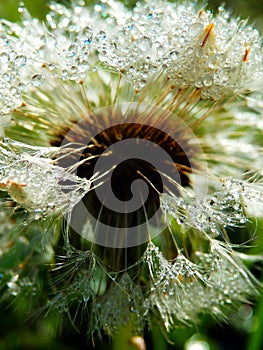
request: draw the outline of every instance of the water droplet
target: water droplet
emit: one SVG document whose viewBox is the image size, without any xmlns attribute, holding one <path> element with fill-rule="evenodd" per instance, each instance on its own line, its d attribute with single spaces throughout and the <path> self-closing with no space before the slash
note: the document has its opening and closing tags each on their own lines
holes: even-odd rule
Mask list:
<svg viewBox="0 0 263 350">
<path fill-rule="evenodd" d="M 203 82 L 204 86 L 208 87 L 212 85 L 213 81 L 214 80 L 210 77 L 205 77 L 207 78 L 204 78 Z"/>
<path fill-rule="evenodd" d="M 24 2 L 21 2 L 19 7 L 18 8 L 18 12 L 20 13 L 24 13 L 25 11 L 25 7 L 23 3 Z"/>
<path fill-rule="evenodd" d="M 192 24 L 191 24 L 189 28 L 189 32 L 190 36 L 194 37 L 195 36 L 196 36 L 202 32 L 203 28 L 203 24 L 199 23 L 201 22 L 197 22 Z"/>
<path fill-rule="evenodd" d="M 134 24 L 131 24 L 127 26 L 126 29 L 128 31 L 129 31 L 133 30 L 134 26 Z"/>
<path fill-rule="evenodd" d="M 27 57 L 23 55 L 17 55 L 14 60 L 14 62 L 15 66 L 20 67 L 22 67 L 26 65 L 27 61 Z"/>
<path fill-rule="evenodd" d="M 0 54 L 0 62 L 3 63 L 8 63 L 10 61 L 10 57 L 9 54 L 8 54 L 5 52 L 4 52 Z"/>
<path fill-rule="evenodd" d="M 18 90 L 23 91 L 25 88 L 26 87 L 24 83 L 20 82 L 17 86 Z"/>
<path fill-rule="evenodd" d="M 195 86 L 198 88 L 202 88 L 203 87 L 203 83 L 202 79 L 198 79 L 195 83 Z"/>
<path fill-rule="evenodd" d="M 88 45 L 92 43 L 92 39 L 91 38 L 87 38 L 89 39 L 86 39 L 83 41 L 85 45 Z"/>
<path fill-rule="evenodd" d="M 196 57 L 201 58 L 203 58 L 205 53 L 204 54 L 204 49 L 203 51 L 202 47 L 198 49 L 197 49 L 195 53 Z"/>
<path fill-rule="evenodd" d="M 137 46 L 140 50 L 145 52 L 152 48 L 152 42 L 150 38 L 145 36 L 137 40 Z"/>
<path fill-rule="evenodd" d="M 191 47 L 188 48 L 186 53 L 189 55 L 191 55 L 194 51 L 195 50 Z"/>
<path fill-rule="evenodd" d="M 223 68 L 219 73 L 219 77 L 221 85 L 222 84 L 227 83 L 231 77 L 232 74 L 231 69 L 230 67 L 227 67 Z"/>
<path fill-rule="evenodd" d="M 177 60 L 179 56 L 179 52 L 175 50 L 172 50 L 170 53 L 170 58 L 173 60 Z"/>
<path fill-rule="evenodd" d="M 131 312 L 136 313 L 138 313 L 138 309 L 135 307 L 133 306 L 130 308 Z"/>
<path fill-rule="evenodd" d="M 107 36 L 105 31 L 101 31 L 103 30 L 99 31 L 99 33 L 97 35 L 98 40 L 105 40 Z"/>
<path fill-rule="evenodd" d="M 99 60 L 102 62 L 107 62 L 108 58 L 107 55 L 107 51 L 103 50 L 103 51 L 99 53 Z"/>
<path fill-rule="evenodd" d="M 32 86 L 38 87 L 39 86 L 42 84 L 44 78 L 42 74 L 36 74 L 31 78 L 31 82 Z"/>
<path fill-rule="evenodd" d="M 80 73 L 87 72 L 90 66 L 88 61 L 83 60 L 79 62 L 78 65 L 78 70 Z"/>
<path fill-rule="evenodd" d="M 68 49 L 68 56 L 71 57 L 75 57 L 77 54 L 77 48 L 75 44 L 72 44 Z"/>
<path fill-rule="evenodd" d="M 157 49 L 159 56 L 164 56 L 167 50 L 166 47 L 165 47 L 162 45 L 157 48 Z"/>
<path fill-rule="evenodd" d="M 93 32 L 91 28 L 92 27 L 86 26 L 88 27 L 85 27 L 79 35 L 78 38 L 83 41 L 85 45 L 91 44 L 93 36 Z"/>
<path fill-rule="evenodd" d="M 253 310 L 251 306 L 247 304 L 242 306 L 241 306 L 239 310 L 238 311 L 239 318 L 240 317 L 244 319 L 248 319 L 251 318 L 253 314 Z"/>
<path fill-rule="evenodd" d="M 51 63 L 48 65 L 49 70 L 52 71 L 55 69 L 55 65 Z"/>
<path fill-rule="evenodd" d="M 77 70 L 77 67 L 76 66 L 72 66 L 71 65 L 70 70 L 72 74 L 76 74 Z"/>
<path fill-rule="evenodd" d="M 237 203 L 233 205 L 233 209 L 237 211 L 241 210 L 241 205 L 238 203 Z"/>
<path fill-rule="evenodd" d="M 211 57 L 207 60 L 207 61 L 206 65 L 209 69 L 214 70 L 218 67 L 218 57 L 214 56 L 213 56 Z"/>
<path fill-rule="evenodd" d="M 206 223 L 207 219 L 207 217 L 206 213 L 201 213 L 197 215 L 197 220 L 201 223 Z"/>
</svg>

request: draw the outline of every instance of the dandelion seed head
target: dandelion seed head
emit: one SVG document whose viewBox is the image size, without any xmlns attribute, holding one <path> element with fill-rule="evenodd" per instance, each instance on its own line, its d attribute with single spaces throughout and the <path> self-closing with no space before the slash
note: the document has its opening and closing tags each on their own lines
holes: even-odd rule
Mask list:
<svg viewBox="0 0 263 350">
<path fill-rule="evenodd" d="M 12 144 L 7 139 L 1 144 L 5 147 L 6 143 L 8 148 L 2 148 L 1 159 L 1 163 L 3 167 L 1 175 L 1 186 L 2 190 L 7 190 L 13 200 L 22 205 L 27 209 L 35 214 L 35 220 L 54 212 L 56 209 L 65 211 L 74 206 L 79 200 L 81 193 L 85 194 L 91 184 L 84 180 L 80 182 L 78 178 L 75 178 L 61 169 L 51 164 L 52 159 L 30 154 L 17 154 L 8 147 Z M 69 186 L 67 181 L 72 183 Z"/>
<path fill-rule="evenodd" d="M 63 5 L 51 5 L 46 25 L 31 17 L 25 9 L 20 11 L 22 15 L 22 25 L 1 21 L 2 36 L 0 41 L 1 53 L 0 59 L 2 72 L 1 87 L 1 110 L 3 114 L 20 105 L 23 93 L 53 76 L 77 81 L 85 78 L 88 72 L 100 62 L 117 72 L 121 72 L 137 89 L 141 89 L 158 72 L 164 72 L 178 88 L 184 89 L 193 86 L 201 89 L 201 97 L 217 99 L 249 88 L 249 83 L 263 75 L 260 66 L 262 51 L 258 32 L 244 21 L 233 19 L 227 11 L 222 8 L 215 17 L 208 11 L 203 10 L 190 3 L 180 5 L 169 3 L 167 12 L 167 2 L 159 1 L 152 5 L 148 1 L 137 4 L 132 13 L 119 3 L 109 1 L 97 6 L 93 14 L 84 4 L 74 5 L 76 10 L 71 10 Z"/>
<path fill-rule="evenodd" d="M 169 76 L 174 84 L 182 89 L 194 86 L 201 89 L 201 97 L 217 99 L 230 93 L 239 92 L 250 79 L 262 73 L 258 67 L 258 63 L 262 53 L 260 46 L 259 34 L 251 27 L 247 26 L 245 22 L 239 22 L 234 19 L 230 19 L 229 13 L 222 9 L 215 18 L 209 11 L 199 10 L 194 4 L 178 5 L 169 4 L 169 11 L 167 11 L 167 5 L 161 1 L 157 2 L 153 5 L 146 1 L 146 3 L 138 3 L 133 13 L 127 18 L 127 22 L 106 40 L 98 41 L 97 45 L 99 53 L 99 58 L 113 69 L 122 72 L 139 90 L 146 84 L 156 72 L 162 71 Z"/>
<path fill-rule="evenodd" d="M 237 19 L 221 6 L 216 14 L 192 2 L 172 3 L 160 0 L 138 2 L 132 10 L 117 1 L 106 0 L 87 7 L 84 1 L 73 1 L 69 7 L 52 1 L 44 23 L 32 17 L 22 4 L 19 9 L 22 18 L 18 24 L 0 20 L 0 102 L 1 130 L 0 153 L 1 226 L 0 235 L 1 245 L 0 256 L 8 259 L 8 253 L 24 251 L 26 246 L 31 253 L 26 258 L 21 255 L 5 274 L 6 290 L 12 297 L 19 296 L 23 290 L 34 296 L 40 289 L 40 263 L 52 264 L 47 274 L 52 290 L 43 309 L 47 314 L 55 312 L 62 317 L 68 316 L 73 326 L 91 335 L 116 335 L 123 326 L 129 328 L 133 337 L 142 337 L 145 328 L 157 325 L 169 333 L 174 327 L 199 323 L 203 314 L 209 314 L 218 320 L 227 320 L 229 313 L 257 296 L 260 285 L 246 265 L 245 246 L 233 243 L 232 238 L 238 229 L 246 230 L 248 242 L 256 238 L 249 235 L 247 227 L 252 218 L 260 218 L 263 212 L 262 159 L 262 48 L 259 33 L 244 20 Z M 36 271 L 32 279 L 26 273 Z M 35 242 L 41 242 L 41 250 Z"/>
</svg>

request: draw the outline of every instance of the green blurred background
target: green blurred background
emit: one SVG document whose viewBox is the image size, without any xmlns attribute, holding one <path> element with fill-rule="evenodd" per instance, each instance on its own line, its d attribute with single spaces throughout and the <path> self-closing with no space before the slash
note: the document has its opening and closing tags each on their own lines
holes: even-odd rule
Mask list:
<svg viewBox="0 0 263 350">
<path fill-rule="evenodd" d="M 239 15 L 244 18 L 250 17 L 251 21 L 256 23 L 256 25 L 259 29 L 263 30 L 263 2 L 260 0 L 223 0 L 225 1 L 217 0 L 208 0 L 207 2 L 210 8 L 215 9 L 223 3 L 226 5 L 226 8 L 232 9 L 235 15 Z M 20 1 L 18 0 L 0 0 L 0 17 L 9 19 L 14 20 L 18 20 L 18 14 L 16 10 Z M 46 5 L 51 1 L 43 0 L 23 0 L 27 7 L 33 15 L 38 17 L 44 19 L 45 15 L 48 10 Z M 125 0 L 124 3 L 131 4 L 136 2 L 136 0 Z M 56 1 L 60 3 L 66 4 L 70 2 L 69 0 Z M 96 3 L 96 0 L 86 0 L 87 3 Z M 206 1 L 198 1 L 202 3 L 206 3 Z"/>
<path fill-rule="evenodd" d="M 263 350 L 263 298 L 254 306 L 246 305 L 240 308 L 232 317 L 228 325 L 224 324 L 219 325 L 209 318 L 203 320 L 202 324 L 195 328 L 178 329 L 173 332 L 172 337 L 174 341 L 173 345 L 168 344 L 158 330 L 152 334 L 147 335 L 148 350 L 250 350 Z M 91 343 L 87 344 L 85 337 L 79 334 L 66 325 L 59 334 L 55 329 L 56 319 L 50 319 L 43 322 L 37 319 L 26 319 L 27 302 L 22 302 L 13 309 L 8 302 L 0 305 L 0 350 L 54 350 L 72 350 L 93 349 Z M 224 0 L 226 8 L 232 9 L 234 15 L 239 15 L 244 18 L 248 17 L 263 34 L 263 2 L 259 0 Z M 0 0 L 0 17 L 15 21 L 20 19 L 17 10 L 19 0 Z M 44 20 L 48 9 L 46 0 L 23 0 L 32 15 Z M 261 236 L 257 241 L 253 252 L 263 254 L 263 238 Z M 213 10 L 223 3 L 219 0 L 210 0 L 207 5 Z M 99 342 L 95 348 L 99 350 L 112 348 L 108 343 Z M 259 263 L 255 268 L 255 272 L 260 279 L 262 267 Z M 258 221 L 258 232 L 263 233 L 263 224 Z M 113 343 L 113 349 L 128 350 L 117 345 Z M 251 223 L 251 232 L 255 228 L 256 224 Z M 67 4 L 71 1 L 65 0 L 59 3 Z M 240 231 L 235 233 L 240 236 Z M 129 5 L 133 1 L 127 1 Z"/>
</svg>

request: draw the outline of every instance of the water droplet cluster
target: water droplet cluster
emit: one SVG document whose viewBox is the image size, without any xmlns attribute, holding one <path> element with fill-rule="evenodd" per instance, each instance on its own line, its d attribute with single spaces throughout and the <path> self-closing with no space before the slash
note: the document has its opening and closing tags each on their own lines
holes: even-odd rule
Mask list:
<svg viewBox="0 0 263 350">
<path fill-rule="evenodd" d="M 163 1 L 138 3 L 132 11 L 125 8 L 122 4 L 112 1 L 104 1 L 95 5 L 93 9 L 86 7 L 84 1 L 76 1 L 71 8 L 55 3 L 51 4 L 45 25 L 32 17 L 22 5 L 20 9 L 22 20 L 21 25 L 1 20 L 0 55 L 1 76 L 0 81 L 1 113 L 4 114 L 20 104 L 23 97 L 23 93 L 33 88 L 37 88 L 52 77 L 76 81 L 84 80 L 91 69 L 96 69 L 101 64 L 122 74 L 138 89 L 143 88 L 158 72 L 170 77 L 172 83 L 180 89 L 186 89 L 193 86 L 201 90 L 201 97 L 217 99 L 249 87 L 249 82 L 262 76 L 262 53 L 258 32 L 244 22 L 231 18 L 228 12 L 221 8 L 215 17 L 208 11 L 200 10 L 195 4 L 174 4 Z"/>
<path fill-rule="evenodd" d="M 168 330 L 175 324 L 190 324 L 198 320 L 201 313 L 208 312 L 218 318 L 224 318 L 226 306 L 238 304 L 247 296 L 257 292 L 254 286 L 256 282 L 239 257 L 221 243 L 211 239 L 209 252 L 195 251 L 196 264 L 180 253 L 171 261 L 166 259 L 157 246 L 150 242 L 144 254 L 137 264 L 144 264 L 149 273 L 150 287 L 144 288 L 133 281 L 128 272 L 111 274 L 107 278 L 106 266 L 103 266 L 97 256 L 90 251 L 74 253 L 68 257 L 62 257 L 55 270 L 61 269 L 65 276 L 71 277 L 71 284 L 65 289 L 63 288 L 49 304 L 48 308 L 55 310 L 61 314 L 69 313 L 73 305 L 85 304 L 85 309 L 89 314 L 89 321 L 92 332 L 104 330 L 112 336 L 124 325 L 128 325 L 132 322 L 137 333 L 141 334 L 153 311 L 157 321 L 163 323 Z M 99 268 L 104 277 L 100 279 L 100 287 L 96 286 L 96 276 Z M 109 286 L 105 293 L 106 282 Z"/>
<path fill-rule="evenodd" d="M 150 297 L 150 304 L 158 309 L 157 319 L 161 318 L 165 326 L 168 330 L 176 323 L 190 324 L 200 316 L 204 312 L 208 312 L 217 318 L 224 318 L 225 309 L 228 304 L 239 304 L 245 296 L 251 294 L 253 290 L 253 281 L 254 279 L 238 257 L 231 254 L 229 250 L 215 240 L 210 240 L 210 253 L 196 251 L 196 264 L 192 262 L 180 254 L 172 261 L 167 261 L 163 255 L 156 246 L 150 243 L 145 254 L 145 259 L 149 267 L 152 285 Z M 255 294 L 258 292 L 254 289 Z"/>
<path fill-rule="evenodd" d="M 119 281 L 116 281 L 106 294 L 105 294 L 100 302 L 100 307 L 101 317 L 100 321 L 108 334 L 114 335 L 124 325 L 128 326 L 131 321 L 136 325 L 137 332 L 142 333 L 145 325 L 145 320 L 142 316 L 147 310 L 144 304 L 144 297 L 141 288 L 133 282 L 128 273 L 124 273 L 121 277 Z"/>
<path fill-rule="evenodd" d="M 262 54 L 258 32 L 251 27 L 247 25 L 246 21 L 241 22 L 231 18 L 228 12 L 221 8 L 217 16 L 213 17 L 212 13 L 198 10 L 195 4 L 186 4 L 180 5 L 167 3 L 160 1 L 153 3 L 146 1 L 146 3 L 138 3 L 123 25 L 115 31 L 110 31 L 106 41 L 97 40 L 99 56 L 100 60 L 114 69 L 121 72 L 139 89 L 146 85 L 151 78 L 157 72 L 163 72 L 170 77 L 173 84 L 182 89 L 194 86 L 202 90 L 201 94 L 202 98 L 212 98 L 216 99 L 234 92 L 243 87 L 242 85 L 262 73 L 260 66 Z"/>
<path fill-rule="evenodd" d="M 247 212 L 253 204 L 262 213 L 262 176 L 239 181 L 235 178 L 247 178 L 239 173 L 251 170 L 255 164 L 262 165 L 262 140 L 253 145 L 254 130 L 262 131 L 262 105 L 251 97 L 244 108 L 247 114 L 236 105 L 227 104 L 226 112 L 215 108 L 227 97 L 250 90 L 255 78 L 261 83 L 263 55 L 258 32 L 245 22 L 234 19 L 221 7 L 216 15 L 198 7 L 194 2 L 170 3 L 163 0 L 139 2 L 132 10 L 113 0 L 104 0 L 89 8 L 83 0 L 74 0 L 70 8 L 55 2 L 51 4 L 45 23 L 32 18 L 24 6 L 20 6 L 21 24 L 0 20 L 0 104 L 1 124 L 9 124 L 5 129 L 7 136 L 0 142 L 0 190 L 5 191 L 0 202 L 3 210 L 0 214 L 1 256 L 9 253 L 7 248 L 11 238 L 16 237 L 15 248 L 20 251 L 20 231 L 13 232 L 17 222 L 7 222 L 6 217 L 11 213 L 5 207 L 7 197 L 11 205 L 27 213 L 31 220 L 24 222 L 19 221 L 25 234 L 25 247 L 35 243 L 30 240 L 35 225 L 38 236 L 45 236 L 39 228 L 47 217 L 53 222 L 53 217 L 68 221 L 73 209 L 90 190 L 91 182 L 73 174 L 82 160 L 63 168 L 57 165 L 64 155 L 71 152 L 73 145 L 50 147 L 50 139 L 55 135 L 58 139 L 80 119 L 94 111 L 115 103 L 139 101 L 136 113 L 151 110 L 154 104 L 172 112 L 170 124 L 180 128 L 179 137 L 185 147 L 196 142 L 187 135 L 191 127 L 205 151 L 194 154 L 197 163 L 202 165 L 203 156 L 212 161 L 209 174 L 213 178 L 209 193 L 198 197 L 192 187 L 179 187 L 177 196 L 170 193 L 160 195 L 160 202 L 170 241 L 162 246 L 162 240 L 149 242 L 143 253 L 135 264 L 117 272 L 111 270 L 93 250 L 77 251 L 70 243 L 69 220 L 64 231 L 66 256 L 58 258 L 55 268 L 58 278 L 53 285 L 57 292 L 46 306 L 62 315 L 69 314 L 74 306 L 84 314 L 88 313 L 91 333 L 104 331 L 112 336 L 121 326 L 133 323 L 136 335 L 153 322 L 152 316 L 169 330 L 176 323 L 187 324 L 198 321 L 199 314 L 205 312 L 224 319 L 226 307 L 237 304 L 256 294 L 257 283 L 244 265 L 240 256 L 231 244 L 223 240 L 223 235 L 229 227 L 243 227 L 247 222 Z M 5 280 L 5 288 L 13 296 L 18 296 L 24 288 L 33 288 L 34 283 L 22 275 L 23 268 L 16 263 L 9 275 L 0 274 L 0 285 Z M 53 262 L 53 230 L 49 237 L 47 227 L 43 231 L 50 239 L 46 248 Z M 97 233 L 88 220 L 83 226 L 83 232 Z M 192 175 L 204 179 L 207 175 L 201 166 Z M 161 127 L 168 119 L 162 114 L 154 114 Z M 183 124 L 177 124 L 175 115 L 182 119 Z M 225 179 L 225 174 L 232 174 L 236 177 Z M 245 133 L 253 126 L 253 135 Z M 170 246 L 171 241 L 175 242 L 174 250 Z"/>
<path fill-rule="evenodd" d="M 211 195 L 202 198 L 192 197 L 179 198 L 175 196 L 163 195 L 161 199 L 161 206 L 164 213 L 168 214 L 173 218 L 175 218 L 178 224 L 186 228 L 194 228 L 201 232 L 205 232 L 215 237 L 221 233 L 221 227 L 234 227 L 243 226 L 248 220 L 245 215 L 246 205 L 246 201 L 250 198 L 251 188 L 252 187 L 250 183 L 245 181 L 236 182 L 228 179 L 225 179 L 220 187 L 220 191 L 215 192 Z M 254 189 L 253 193 L 256 198 L 260 195 L 260 191 Z"/>
<path fill-rule="evenodd" d="M 63 212 L 70 210 L 89 189 L 90 184 L 87 180 L 78 178 L 77 176 L 72 175 L 62 168 L 53 165 L 51 159 L 40 156 L 23 153 L 22 154 L 16 153 L 10 148 L 12 140 L 10 144 L 6 138 L 2 143 L 0 159 L 1 168 L 0 181 L 1 189 L 7 191 L 13 200 L 22 205 L 26 209 L 33 214 L 33 218 L 37 220 L 55 212 L 57 210 Z M 14 143 L 17 147 L 19 144 Z"/>
</svg>

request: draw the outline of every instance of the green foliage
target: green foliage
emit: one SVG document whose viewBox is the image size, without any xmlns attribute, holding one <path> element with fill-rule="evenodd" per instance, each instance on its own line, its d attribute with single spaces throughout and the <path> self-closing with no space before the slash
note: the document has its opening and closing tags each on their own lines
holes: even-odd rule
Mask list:
<svg viewBox="0 0 263 350">
<path fill-rule="evenodd" d="M 82 349 L 86 348 L 85 343 L 85 338 L 81 338 L 77 333 L 70 331 L 65 338 L 62 333 L 58 340 L 54 339 L 57 321 L 55 317 L 34 322 L 35 318 L 30 316 L 31 321 L 25 326 L 25 313 L 29 315 L 31 300 L 31 296 L 24 295 L 16 304 L 14 309 L 10 307 L 15 298 L 7 300 L 1 305 L 0 312 L 1 325 L 0 334 L 0 349 L 7 350 L 33 349 L 46 350 L 50 349 L 65 350 Z M 233 349 L 237 349 L 234 347 L 235 341 L 235 337 L 239 337 L 240 326 L 238 323 L 245 320 L 236 319 L 232 328 L 228 327 L 228 331 L 232 336 L 232 340 L 229 336 L 222 340 L 220 346 L 217 339 L 213 339 L 214 329 L 214 321 L 210 319 L 206 319 L 198 330 L 190 328 L 175 330 L 172 335 L 176 345 L 168 345 L 159 331 L 155 332 L 152 336 L 153 350 L 183 349 L 188 340 L 197 333 L 201 332 L 210 349 L 229 349 L 229 343 L 224 348 L 224 342 L 233 342 Z M 12 254 L 3 255 L 0 268 L 0 292 L 2 292 L 7 282 L 10 282 L 12 276 L 7 273 L 3 274 L 4 270 L 11 269 L 14 265 L 18 266 L 28 254 L 28 252 L 35 243 L 32 239 L 30 245 L 21 239 L 15 245 L 11 247 Z M 242 331 L 245 335 L 245 343 L 248 350 L 260 350 L 262 347 L 263 317 L 263 297 L 255 309 L 255 316 L 250 321 L 255 324 L 244 324 Z M 225 0 L 226 8 L 232 8 L 235 13 L 239 14 L 243 17 L 250 17 L 251 21 L 255 21 L 258 28 L 263 30 L 263 2 L 257 0 L 243 1 Z M 15 21 L 19 19 L 19 14 L 17 10 L 19 0 L 0 1 L 0 17 Z M 48 0 L 23 0 L 32 15 L 44 20 L 46 14 L 48 10 Z M 263 254 L 263 235 L 255 241 L 255 246 L 252 250 L 257 254 Z M 223 2 L 220 0 L 208 0 L 210 8 L 215 9 Z M 263 232 L 263 220 L 253 224 L 252 227 L 257 225 L 258 232 Z M 122 339 L 114 341 L 114 350 L 121 349 Z M 75 346 L 67 342 L 70 336 L 76 341 Z M 221 332 L 223 338 L 224 338 L 225 330 L 222 325 Z M 107 348 L 105 345 L 99 345 L 98 349 Z M 64 0 L 63 4 L 70 1 Z M 129 1 L 130 5 L 134 1 Z M 125 331 L 121 336 L 125 336 Z"/>
<path fill-rule="evenodd" d="M 18 20 L 19 16 L 17 9 L 19 5 L 20 1 L 18 0 L 8 0 L 10 1 L 5 1 L 0 3 L 0 17 L 8 19 L 14 21 Z M 48 9 L 47 7 L 48 1 L 46 0 L 36 0 L 32 1 L 30 0 L 25 0 L 24 2 L 26 6 L 32 14 L 33 15 L 39 17 L 40 19 L 44 19 Z"/>
</svg>

